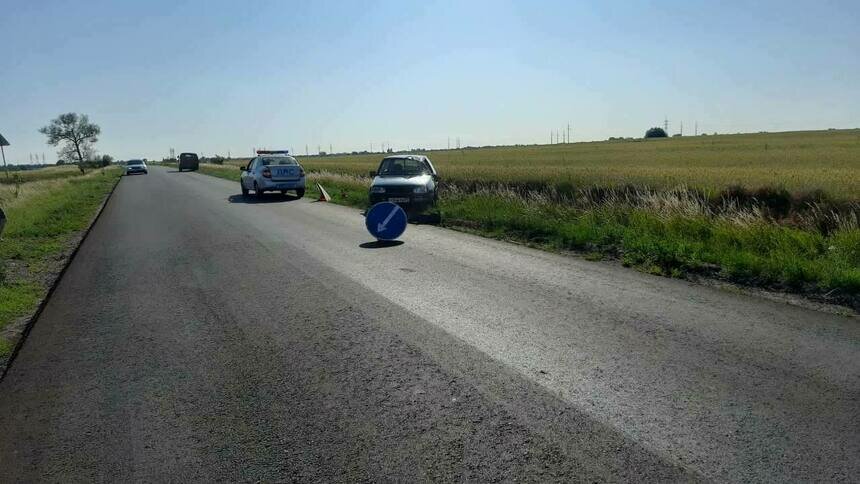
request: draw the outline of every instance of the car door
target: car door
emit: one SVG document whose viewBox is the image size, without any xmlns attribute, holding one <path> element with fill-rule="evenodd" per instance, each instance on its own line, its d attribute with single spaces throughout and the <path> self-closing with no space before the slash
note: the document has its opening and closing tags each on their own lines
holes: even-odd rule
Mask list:
<svg viewBox="0 0 860 484">
<path fill-rule="evenodd" d="M 253 158 L 248 164 L 245 171 L 242 172 L 241 177 L 241 181 L 243 186 L 247 189 L 253 189 L 254 179 L 254 173 L 256 166 L 257 159 Z"/>
</svg>

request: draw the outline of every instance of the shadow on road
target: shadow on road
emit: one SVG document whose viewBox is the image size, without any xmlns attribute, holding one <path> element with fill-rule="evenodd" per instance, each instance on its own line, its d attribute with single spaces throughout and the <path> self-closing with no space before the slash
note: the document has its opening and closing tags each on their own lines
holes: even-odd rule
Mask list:
<svg viewBox="0 0 860 484">
<path fill-rule="evenodd" d="M 265 194 L 261 197 L 254 195 L 244 195 L 238 194 L 229 196 L 227 200 L 232 203 L 259 204 L 289 202 L 299 200 L 302 198 L 291 195 L 285 195 L 277 193 L 270 194 Z"/>
<path fill-rule="evenodd" d="M 418 224 L 437 225 L 441 223 L 441 218 L 440 214 L 436 213 L 413 213 L 408 215 L 408 222 L 412 224 Z"/>
<path fill-rule="evenodd" d="M 381 240 L 370 242 L 366 242 L 359 245 L 359 247 L 366 249 L 377 249 L 394 247 L 402 245 L 405 242 L 398 240 L 387 241 Z"/>
</svg>

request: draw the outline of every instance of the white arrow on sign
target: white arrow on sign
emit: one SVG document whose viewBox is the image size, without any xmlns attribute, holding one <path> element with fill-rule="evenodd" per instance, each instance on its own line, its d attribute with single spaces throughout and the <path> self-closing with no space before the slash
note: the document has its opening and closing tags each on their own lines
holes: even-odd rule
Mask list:
<svg viewBox="0 0 860 484">
<path fill-rule="evenodd" d="M 395 206 L 393 210 L 391 212 L 385 219 L 382 223 L 378 223 L 377 227 L 377 231 L 380 232 L 385 231 L 388 223 L 396 213 L 398 211 L 399 207 L 400 206 Z"/>
</svg>

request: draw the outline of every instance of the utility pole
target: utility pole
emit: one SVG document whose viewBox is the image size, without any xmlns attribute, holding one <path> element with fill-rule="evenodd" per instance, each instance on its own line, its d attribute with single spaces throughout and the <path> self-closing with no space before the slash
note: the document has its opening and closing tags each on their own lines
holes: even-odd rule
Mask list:
<svg viewBox="0 0 860 484">
<path fill-rule="evenodd" d="M 668 137 L 668 130 L 669 122 L 667 117 L 665 115 L 664 118 L 664 130 Z"/>
<path fill-rule="evenodd" d="M 695 124 L 694 135 L 697 136 L 698 136 L 698 125 L 696 120 Z"/>
<path fill-rule="evenodd" d="M 329 154 L 332 154 L 333 152 L 332 144 L 330 142 L 330 147 Z"/>
<path fill-rule="evenodd" d="M 306 156 L 310 155 L 309 154 L 308 146 L 307 143 L 305 147 L 306 149 Z"/>
<path fill-rule="evenodd" d="M 683 122 L 680 122 L 680 129 L 679 133 L 682 137 L 683 135 Z"/>
<path fill-rule="evenodd" d="M 9 142 L 0 134 L 0 156 L 2 156 L 3 168 L 4 168 L 5 176 L 9 178 L 8 168 L 6 162 L 5 156 L 5 152 L 3 149 L 4 146 L 10 146 Z"/>
<path fill-rule="evenodd" d="M 447 149 L 450 150 L 450 135 L 447 139 Z"/>
<path fill-rule="evenodd" d="M 567 139 L 566 141 L 569 145 L 570 141 L 570 125 L 568 122 L 567 127 Z"/>
</svg>

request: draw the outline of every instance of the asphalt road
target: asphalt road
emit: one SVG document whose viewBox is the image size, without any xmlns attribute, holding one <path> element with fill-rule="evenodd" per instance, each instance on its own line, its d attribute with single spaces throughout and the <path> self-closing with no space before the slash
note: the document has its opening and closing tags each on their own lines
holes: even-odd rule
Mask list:
<svg viewBox="0 0 860 484">
<path fill-rule="evenodd" d="M 0 481 L 273 481 L 435 480 L 624 481 L 858 481 L 860 470 L 860 321 L 647 275 L 608 264 L 555 255 L 429 226 L 409 226 L 401 245 L 380 248 L 371 244 L 360 214 L 353 209 L 272 195 L 261 203 L 238 196 L 238 184 L 198 174 L 154 168 L 148 176 L 124 177 L 51 299 L 0 387 Z"/>
</svg>

